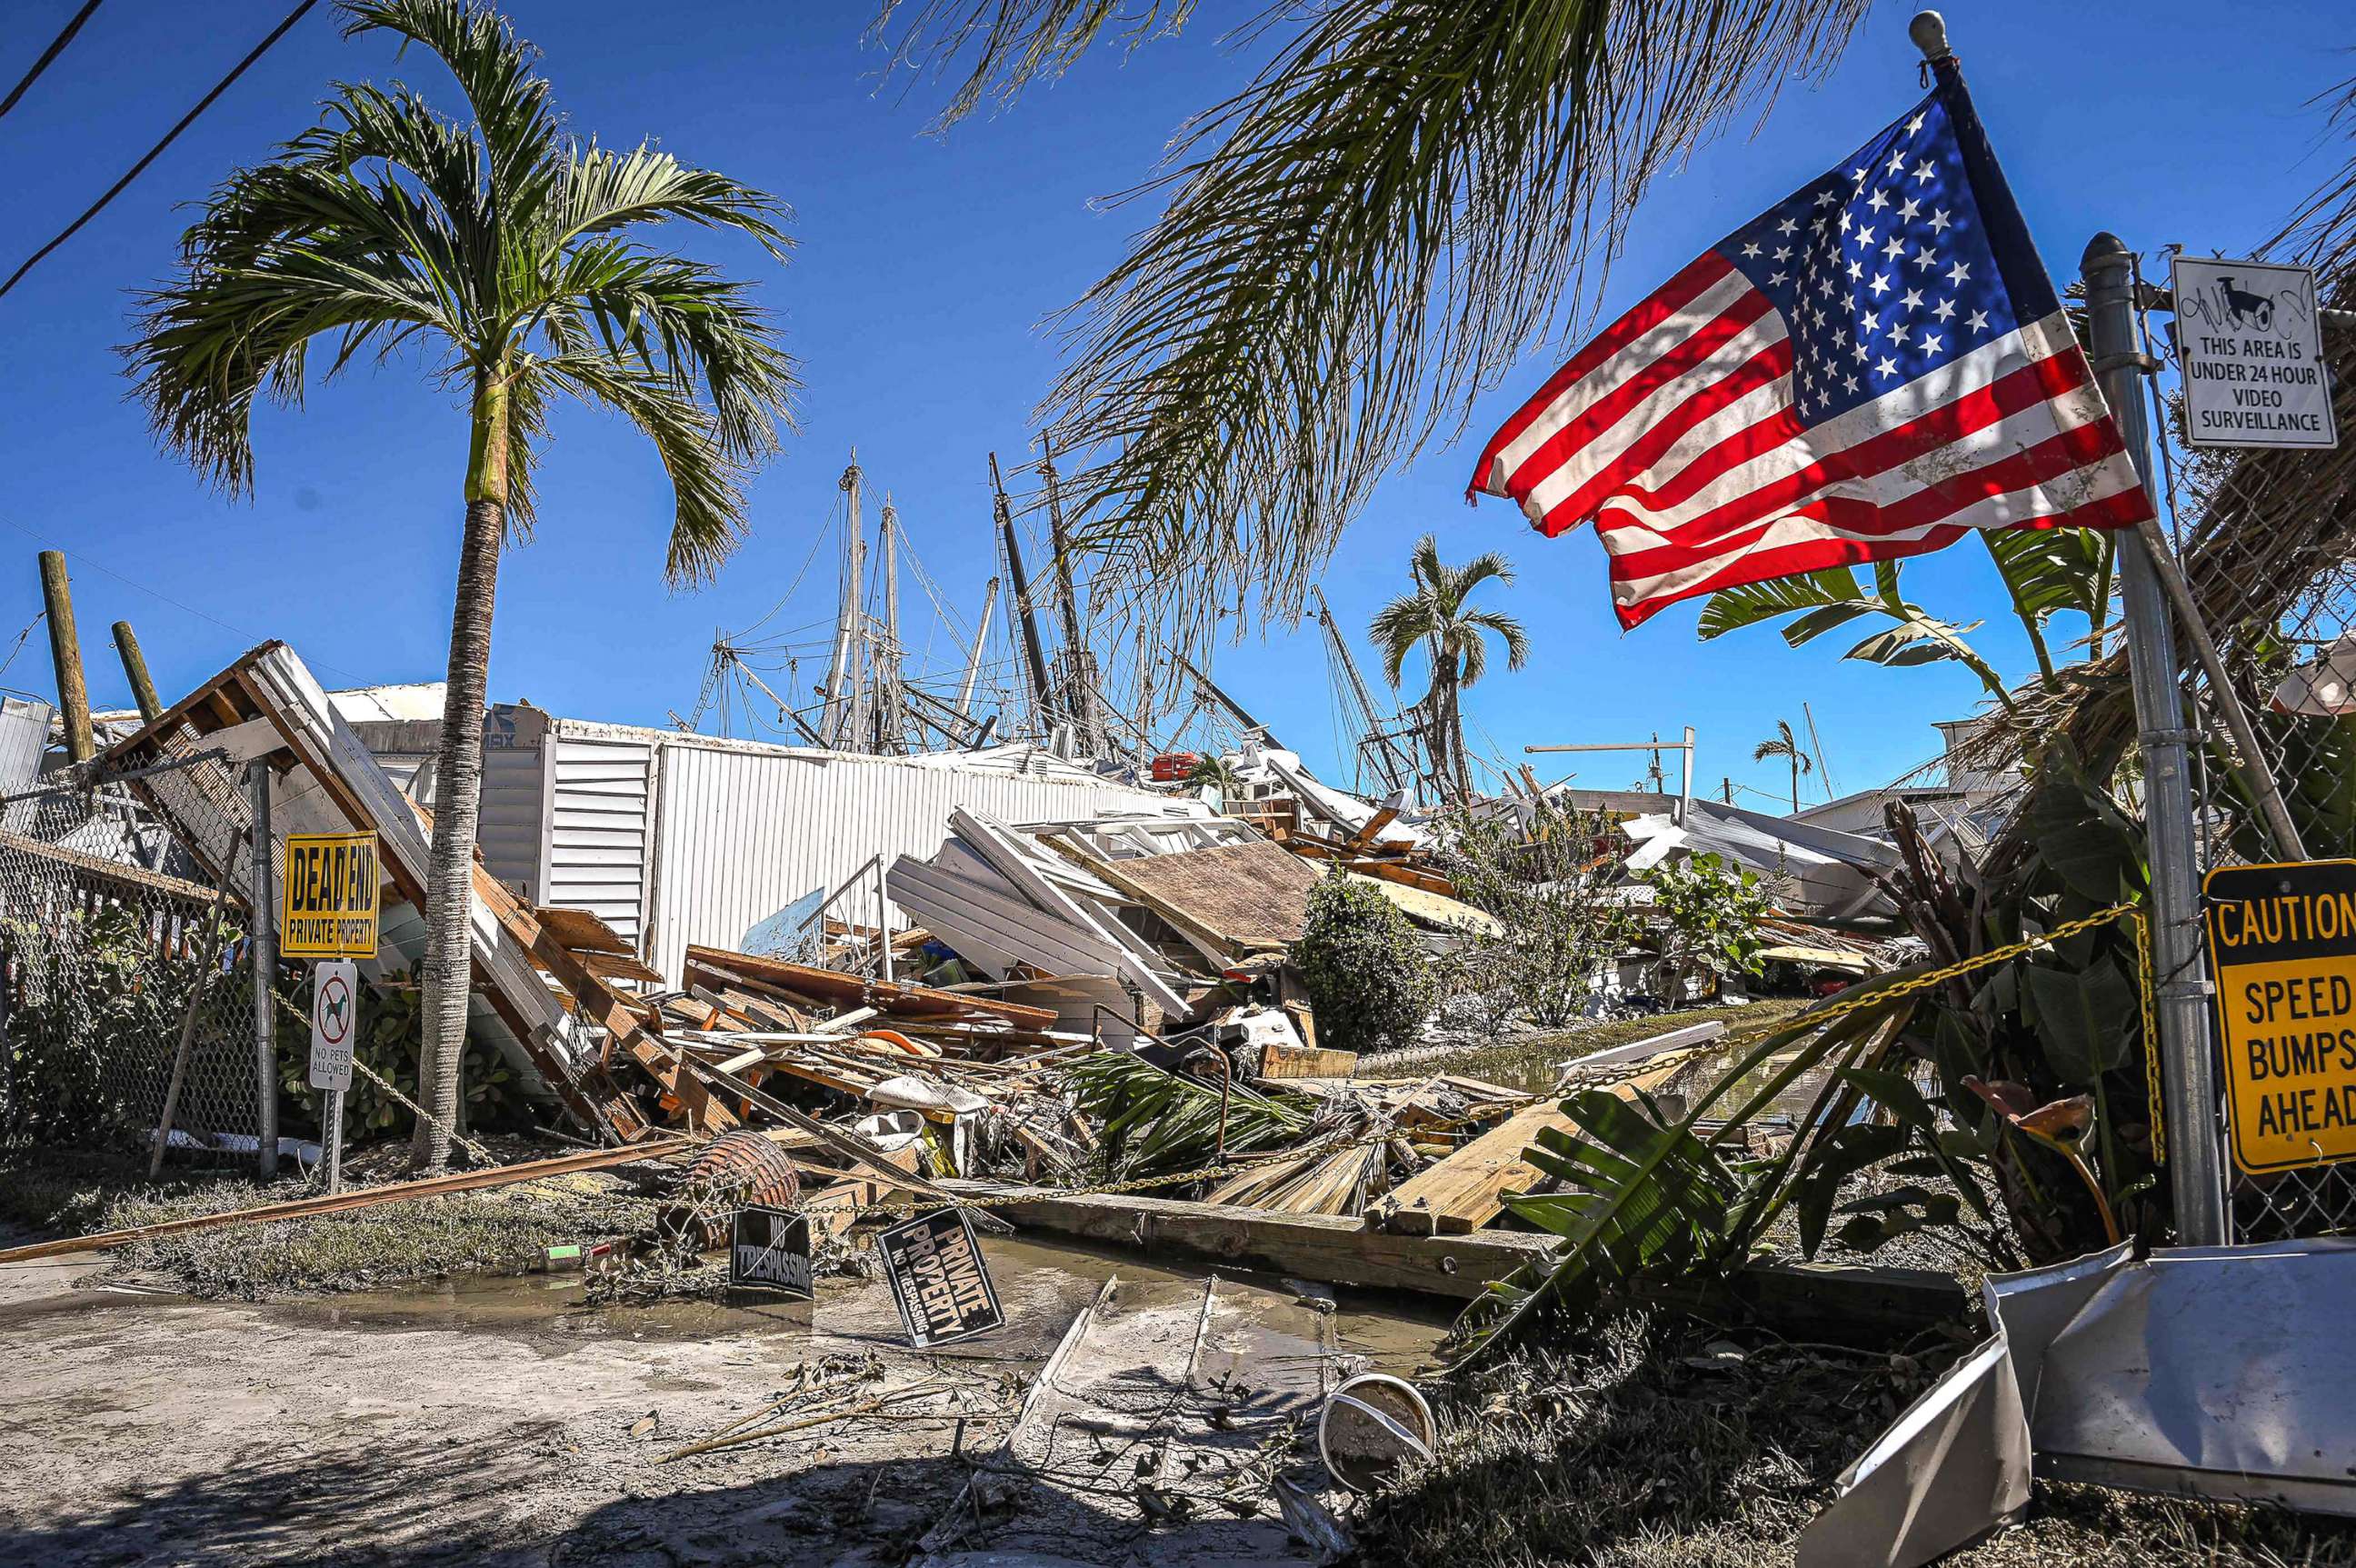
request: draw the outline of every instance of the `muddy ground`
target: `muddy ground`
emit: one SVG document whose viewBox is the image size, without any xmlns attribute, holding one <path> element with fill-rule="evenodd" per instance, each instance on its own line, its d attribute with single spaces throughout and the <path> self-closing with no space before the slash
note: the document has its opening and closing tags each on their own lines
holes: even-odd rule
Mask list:
<svg viewBox="0 0 2356 1568">
<path fill-rule="evenodd" d="M 1012 1411 L 1018 1378 L 1034 1369 L 1110 1270 L 1128 1279 L 1197 1278 L 1084 1251 L 1002 1240 L 986 1242 L 1010 1326 L 928 1359 L 905 1350 L 886 1286 L 853 1279 L 824 1279 L 815 1303 L 587 1307 L 579 1276 L 475 1277 L 421 1291 L 273 1304 L 193 1301 L 78 1262 L 0 1267 L 0 1359 L 7 1391 L 0 1449 L 0 1563 L 82 1564 L 876 1564 L 896 1563 L 949 1501 L 967 1473 L 950 1422 L 856 1420 L 659 1466 L 656 1458 L 755 1411 L 808 1360 L 873 1351 L 895 1380 L 931 1365 L 969 1391 L 970 1408 Z M 1428 1308 L 1345 1299 L 1337 1319 L 1342 1348 L 1398 1370 L 1423 1358 L 1443 1325 Z M 984 1454 L 1004 1433 L 1003 1418 L 976 1416 L 961 1435 L 966 1454 Z"/>
</svg>

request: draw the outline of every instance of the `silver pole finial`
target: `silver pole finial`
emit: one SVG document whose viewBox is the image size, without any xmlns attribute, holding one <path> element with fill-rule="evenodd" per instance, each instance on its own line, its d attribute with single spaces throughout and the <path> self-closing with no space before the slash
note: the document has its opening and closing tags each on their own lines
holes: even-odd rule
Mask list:
<svg viewBox="0 0 2356 1568">
<path fill-rule="evenodd" d="M 1910 36 L 1926 60 L 1932 63 L 1953 58 L 1944 17 L 1938 11 L 1926 9 L 1916 14 L 1909 24 Z"/>
</svg>

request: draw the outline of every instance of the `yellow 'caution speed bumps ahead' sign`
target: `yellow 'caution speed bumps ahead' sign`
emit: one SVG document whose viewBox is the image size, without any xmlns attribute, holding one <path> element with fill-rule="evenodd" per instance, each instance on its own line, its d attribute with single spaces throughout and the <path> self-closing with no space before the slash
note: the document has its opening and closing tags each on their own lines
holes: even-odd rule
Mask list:
<svg viewBox="0 0 2356 1568">
<path fill-rule="evenodd" d="M 2249 1172 L 2275 1171 L 2356 1157 L 2356 860 L 2220 868 L 2203 882 L 2207 925 L 2216 983 L 2232 1149 L 2238 1165 Z"/>
<path fill-rule="evenodd" d="M 289 834 L 282 886 L 281 954 L 289 959 L 374 958 L 378 944 L 379 863 L 377 833 Z"/>
</svg>

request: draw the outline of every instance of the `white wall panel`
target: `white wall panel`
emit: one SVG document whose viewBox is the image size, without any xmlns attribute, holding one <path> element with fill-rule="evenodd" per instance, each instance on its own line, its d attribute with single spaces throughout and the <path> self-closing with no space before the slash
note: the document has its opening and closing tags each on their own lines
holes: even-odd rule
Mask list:
<svg viewBox="0 0 2356 1568">
<path fill-rule="evenodd" d="M 929 858 L 947 839 L 951 811 L 961 809 L 1013 822 L 1086 817 L 1111 811 L 1162 810 L 1170 800 L 1115 784 L 1077 783 L 822 753 L 707 745 L 681 736 L 661 741 L 659 874 L 649 962 L 675 983 L 689 944 L 734 947 L 749 929 L 816 887 L 835 888 L 879 853 L 886 865 L 902 854 Z M 847 895 L 833 913 L 855 920 L 873 919 L 873 896 Z M 894 924 L 905 923 L 895 907 L 888 911 Z"/>
</svg>

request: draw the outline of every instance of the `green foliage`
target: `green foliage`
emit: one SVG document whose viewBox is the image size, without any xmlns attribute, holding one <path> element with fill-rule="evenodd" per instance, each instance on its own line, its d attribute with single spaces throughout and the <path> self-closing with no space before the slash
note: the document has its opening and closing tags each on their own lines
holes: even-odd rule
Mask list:
<svg viewBox="0 0 2356 1568">
<path fill-rule="evenodd" d="M 1794 649 L 1862 618 L 1879 618 L 1893 623 L 1857 641 L 1843 657 L 1900 668 L 1944 660 L 1962 663 L 1976 676 L 1990 696 L 2008 710 L 2014 705 L 2008 682 L 1965 639 L 1982 623 L 1957 625 L 1933 615 L 1901 594 L 1901 561 L 1874 563 L 1869 590 L 1853 568 L 1840 567 L 1719 590 L 1706 603 L 1697 628 L 1702 639 L 1788 616 L 1783 637 Z M 2090 631 L 2099 633 L 2107 618 L 2116 547 L 2110 533 L 2085 530 L 1979 531 L 2049 689 L 2057 679 L 2047 628 L 2056 612 L 2069 611 L 2086 616 Z"/>
<path fill-rule="evenodd" d="M 213 190 L 183 239 L 177 274 L 144 296 L 129 369 L 159 441 L 228 491 L 252 488 L 252 409 L 262 398 L 297 405 L 314 370 L 331 377 L 355 362 L 419 353 L 438 382 L 473 388 L 478 417 L 496 389 L 508 467 L 494 495 L 520 529 L 532 522 L 534 459 L 554 403 L 568 396 L 628 422 L 655 447 L 673 488 L 674 514 L 665 569 L 679 583 L 709 577 L 744 529 L 744 480 L 776 448 L 797 385 L 795 368 L 746 285 L 643 237 L 666 221 L 738 233 L 784 260 L 786 209 L 775 198 L 644 145 L 624 152 L 581 140 L 565 127 L 530 46 L 481 0 L 346 0 L 347 35 L 383 34 L 438 59 L 455 79 L 468 116 L 446 116 L 410 86 L 340 83 L 316 124 Z"/>
<path fill-rule="evenodd" d="M 419 1100 L 418 1072 L 422 1036 L 422 993 L 406 971 L 387 972 L 382 985 L 359 986 L 359 1029 L 354 1059 L 373 1070 L 414 1102 Z M 493 1045 L 469 1035 L 463 1069 L 464 1127 L 470 1132 L 522 1131 L 535 1123 L 511 1066 Z M 282 1125 L 314 1128 L 323 1097 L 308 1084 L 310 991 L 307 978 L 292 994 L 289 1006 L 280 1009 L 276 1042 Z M 357 1144 L 412 1128 L 415 1117 L 368 1076 L 356 1070 L 345 1101 L 346 1139 Z"/>
<path fill-rule="evenodd" d="M 1605 892 L 1590 868 L 1595 842 L 1604 829 L 1600 819 L 1542 807 L 1526 833 L 1469 816 L 1448 825 L 1441 859 L 1460 898 L 1497 918 L 1499 929 L 1472 932 L 1444 963 L 1444 986 L 1458 1005 L 1472 1007 L 1492 1031 L 1516 1011 L 1549 1030 L 1565 1027 L 1583 1017 L 1596 968 L 1623 952 L 1641 927 L 1635 913 Z"/>
<path fill-rule="evenodd" d="M 1773 907 L 1771 891 L 1757 875 L 1708 854 L 1689 856 L 1643 874 L 1642 880 L 1655 891 L 1653 912 L 1665 923 L 1660 933 L 1665 996 L 1673 1005 L 1682 1000 L 1687 981 L 1703 974 L 1721 977 L 1758 972 L 1758 952 L 1768 944 L 1755 923 Z"/>
<path fill-rule="evenodd" d="M 19 983 L 8 1015 L 5 1036 L 8 1133 L 12 1138 L 64 1143 L 135 1143 L 150 1136 L 161 1080 L 177 1043 L 199 963 L 194 950 L 166 957 L 155 951 L 143 910 L 108 902 L 45 921 L 13 919 L 5 923 L 5 940 Z"/>
<path fill-rule="evenodd" d="M 1303 932 L 1290 952 L 1292 963 L 1300 970 L 1315 1012 L 1320 1043 L 1338 1049 L 1368 1050 L 1404 1043 L 1415 1036 L 1432 1004 L 1434 989 L 1430 961 L 1417 932 L 1396 905 L 1370 884 L 1336 871 L 1320 879 L 1309 894 Z"/>
<path fill-rule="evenodd" d="M 1825 1024 L 1813 1015 L 1819 1008 L 1757 1041 L 1674 1123 L 1649 1097 L 1638 1093 L 1633 1103 L 1601 1090 L 1577 1090 L 1560 1103 L 1579 1136 L 1546 1129 L 1524 1158 L 1563 1186 L 1558 1193 L 1507 1197 L 1508 1207 L 1519 1217 L 1564 1239 L 1565 1245 L 1543 1265 L 1518 1270 L 1472 1304 L 1453 1329 L 1447 1353 L 1458 1360 L 1483 1353 L 1543 1307 L 1581 1322 L 1607 1305 L 1686 1275 L 1720 1272 L 1740 1261 L 1789 1199 L 1797 1141 L 1775 1162 L 1730 1161 L 1716 1152 L 1721 1138 L 1702 1139 L 1696 1129 L 1742 1086 L 1752 1085 L 1725 1119 L 1730 1127 L 1744 1124 L 1806 1073 L 1829 1061 L 1836 1075 L 1853 1065 L 1871 1040 L 1869 1016 L 1850 1015 Z"/>
<path fill-rule="evenodd" d="M 1280 1091 L 1264 1093 L 1242 1083 L 1230 1084 L 1223 1096 L 1220 1086 L 1165 1070 L 1128 1053 L 1106 1053 L 1083 1058 L 1069 1069 L 1066 1080 L 1085 1112 L 1103 1124 L 1100 1135 L 1108 1176 L 1116 1180 L 1207 1166 L 1222 1148 L 1231 1155 L 1286 1147 L 1299 1139 L 1314 1120 L 1316 1108 L 1301 1096 Z"/>
</svg>

